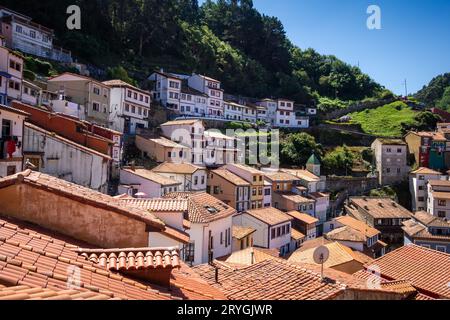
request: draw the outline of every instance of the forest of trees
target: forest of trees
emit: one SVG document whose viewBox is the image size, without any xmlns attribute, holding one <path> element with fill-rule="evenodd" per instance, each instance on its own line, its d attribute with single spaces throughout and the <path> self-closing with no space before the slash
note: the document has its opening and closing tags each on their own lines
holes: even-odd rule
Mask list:
<svg viewBox="0 0 450 320">
<path fill-rule="evenodd" d="M 425 103 L 430 106 L 434 106 L 450 111 L 450 73 L 446 73 L 436 77 L 431 80 L 429 84 L 419 91 L 415 96 L 418 100 Z"/>
<path fill-rule="evenodd" d="M 254 8 L 251 0 L 208 0 L 200 7 L 197 0 L 67 0 L 27 1 L 3 0 L 2 4 L 32 17 L 34 21 L 54 29 L 57 36 L 57 44 L 71 50 L 79 60 L 106 68 L 123 66 L 136 80 L 142 80 L 156 68 L 163 68 L 169 71 L 189 73 L 193 72 L 204 73 L 222 80 L 226 92 L 257 97 L 275 96 L 290 98 L 300 103 L 311 103 L 321 97 L 344 100 L 359 100 L 369 97 L 378 97 L 382 92 L 383 88 L 357 67 L 345 63 L 332 55 L 321 55 L 313 49 L 301 49 L 290 42 L 279 19 L 261 14 Z M 82 12 L 82 29 L 78 31 L 66 30 L 66 8 L 73 4 L 79 5 Z"/>
</svg>

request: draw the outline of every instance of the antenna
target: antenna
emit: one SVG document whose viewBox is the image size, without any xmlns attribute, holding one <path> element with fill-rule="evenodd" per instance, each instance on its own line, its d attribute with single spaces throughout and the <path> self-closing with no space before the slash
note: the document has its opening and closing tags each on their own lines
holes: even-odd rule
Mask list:
<svg viewBox="0 0 450 320">
<path fill-rule="evenodd" d="M 324 277 L 324 272 L 323 267 L 324 269 L 324 263 L 328 260 L 329 256 L 329 249 L 325 246 L 320 246 L 314 251 L 313 258 L 315 262 L 316 263 L 321 265 L 321 278 L 323 281 Z"/>
</svg>

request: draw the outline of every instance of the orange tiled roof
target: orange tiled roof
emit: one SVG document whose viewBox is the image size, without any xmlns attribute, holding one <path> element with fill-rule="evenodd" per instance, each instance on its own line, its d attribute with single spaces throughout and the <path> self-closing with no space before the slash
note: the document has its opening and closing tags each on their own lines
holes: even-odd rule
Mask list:
<svg viewBox="0 0 450 320">
<path fill-rule="evenodd" d="M 411 212 L 389 198 L 363 197 L 351 197 L 350 200 L 351 205 L 355 205 L 365 212 L 371 216 L 376 219 L 391 218 L 397 218 L 404 219 L 411 218 L 413 214 Z"/>
<path fill-rule="evenodd" d="M 177 192 L 166 195 L 165 198 L 176 199 L 188 199 L 188 215 L 190 223 L 208 223 L 229 217 L 236 213 L 235 209 L 209 194 L 205 193 L 196 193 L 182 192 L 178 193 Z"/>
<path fill-rule="evenodd" d="M 265 174 L 267 179 L 278 182 L 291 182 L 297 180 L 299 180 L 299 178 L 289 173 L 280 171 L 278 172 L 268 173 L 268 172 Z"/>
<path fill-rule="evenodd" d="M 281 171 L 286 172 L 295 176 L 299 178 L 308 182 L 315 182 L 320 181 L 320 177 L 317 176 L 307 170 L 299 169 L 280 169 Z"/>
<path fill-rule="evenodd" d="M 424 174 L 439 175 L 443 175 L 439 172 L 428 168 L 422 167 L 421 167 L 416 170 L 411 172 L 411 174 Z"/>
<path fill-rule="evenodd" d="M 293 218 L 285 213 L 275 208 L 271 207 L 267 208 L 250 210 L 246 211 L 246 214 L 248 214 L 253 217 L 271 226 L 289 222 L 289 221 L 293 220 Z"/>
<path fill-rule="evenodd" d="M 170 140 L 163 137 L 159 137 L 161 138 L 148 139 L 151 141 L 155 143 L 164 147 L 171 148 L 188 149 L 188 147 Z"/>
<path fill-rule="evenodd" d="M 305 238 L 305 235 L 299 231 L 295 230 L 297 229 L 291 228 L 291 238 L 295 240 L 300 240 Z"/>
<path fill-rule="evenodd" d="M 372 227 L 361 221 L 349 216 L 342 216 L 336 218 L 337 221 L 345 226 L 347 226 L 360 232 L 364 234 L 365 236 L 370 238 L 380 234 L 380 231 Z"/>
<path fill-rule="evenodd" d="M 288 215 L 307 224 L 313 224 L 319 222 L 319 219 L 315 218 L 308 214 L 299 212 L 300 211 L 291 211 L 286 213 L 288 214 Z"/>
<path fill-rule="evenodd" d="M 337 228 L 327 233 L 325 236 L 327 239 L 335 241 L 344 241 L 357 242 L 361 242 L 365 243 L 367 239 L 364 234 L 359 231 L 348 226 L 344 226 L 344 227 Z"/>
<path fill-rule="evenodd" d="M 382 278 L 390 280 L 398 280 L 407 279 L 416 288 L 422 293 L 437 298 L 450 299 L 450 266 L 450 255 L 448 254 L 415 245 L 407 245 L 387 254 L 371 263 L 371 265 L 376 265 L 380 272 Z"/>
<path fill-rule="evenodd" d="M 164 223 L 152 214 L 146 211 L 138 209 L 125 205 L 118 199 L 79 185 L 62 180 L 46 174 L 29 170 L 23 172 L 0 179 L 0 188 L 7 187 L 17 183 L 24 183 L 36 188 L 39 188 L 56 192 L 64 196 L 86 204 L 107 209 L 119 213 L 146 223 L 162 230 L 164 229 Z"/>
<path fill-rule="evenodd" d="M 34 288 L 43 288 L 58 292 L 59 298 L 68 299 L 77 293 L 68 293 L 68 282 L 76 286 L 76 290 L 82 293 L 84 297 L 91 298 L 103 295 L 117 299 L 148 300 L 163 299 L 210 299 L 211 296 L 202 295 L 201 290 L 205 285 L 182 275 L 172 276 L 172 282 L 175 277 L 181 277 L 184 284 L 178 287 L 173 283 L 172 290 L 144 281 L 138 281 L 126 276 L 106 270 L 102 267 L 80 255 L 80 244 L 84 247 L 89 246 L 76 240 L 28 223 L 7 218 L 0 217 L 0 285 L 8 287 L 26 286 Z M 215 297 L 224 297 L 211 287 L 209 290 L 216 293 Z M 79 279 L 71 277 L 79 272 Z"/>
<path fill-rule="evenodd" d="M 164 198 L 146 199 L 125 198 L 119 200 L 126 205 L 153 212 L 183 212 L 187 211 L 188 207 L 188 199 L 168 199 Z"/>
<path fill-rule="evenodd" d="M 212 174 L 215 174 L 219 176 L 237 186 L 250 186 L 250 183 L 238 176 L 228 170 L 224 169 L 218 169 L 216 170 L 211 170 Z"/>
<path fill-rule="evenodd" d="M 233 225 L 232 228 L 232 237 L 237 239 L 240 240 L 250 235 L 255 232 L 256 232 L 256 229 L 250 227 L 246 227 L 235 225 Z"/>
<path fill-rule="evenodd" d="M 197 171 L 201 169 L 204 170 L 204 169 L 189 163 L 174 163 L 165 162 L 151 170 L 154 172 L 159 173 L 167 173 L 186 174 L 193 174 Z"/>
<path fill-rule="evenodd" d="M 92 291 L 84 291 L 77 289 L 55 290 L 47 288 L 18 285 L 20 286 L 6 287 L 0 287 L 0 300 L 74 300 L 122 300 L 119 298 L 114 298 L 112 294 L 106 293 L 99 293 Z"/>
<path fill-rule="evenodd" d="M 287 200 L 291 201 L 295 203 L 314 203 L 315 201 L 311 199 L 309 199 L 305 197 L 294 193 L 287 192 L 285 193 L 278 193 L 281 197 Z"/>
<path fill-rule="evenodd" d="M 80 248 L 78 250 L 80 254 L 88 260 L 99 266 L 112 271 L 140 270 L 155 269 L 165 269 L 180 268 L 180 260 L 177 248 L 141 248 L 119 249 L 86 249 Z"/>
<path fill-rule="evenodd" d="M 154 182 L 159 184 L 163 186 L 169 186 L 180 185 L 181 183 L 174 180 L 158 174 L 149 170 L 140 168 L 137 168 L 134 170 L 130 168 L 123 168 L 124 171 L 129 173 Z"/>
<path fill-rule="evenodd" d="M 225 266 L 221 264 L 216 264 L 218 270 L 218 283 L 215 282 L 215 267 L 210 265 L 201 265 L 193 268 L 198 274 L 214 287 L 219 289 L 231 300 L 326 300 L 335 298 L 344 292 L 346 286 L 340 283 L 322 282 L 320 274 L 308 270 L 303 267 L 278 259 L 269 259 L 246 267 L 237 269 Z"/>
<path fill-rule="evenodd" d="M 238 251 L 234 252 L 230 255 L 223 257 L 218 260 L 223 261 L 224 265 L 228 265 L 232 267 L 236 267 L 241 268 L 247 266 L 267 260 L 274 259 L 281 259 L 279 255 L 279 251 L 276 249 L 267 249 L 252 247 L 250 247 L 243 250 Z"/>
<path fill-rule="evenodd" d="M 102 82 L 103 84 L 108 86 L 111 87 L 127 87 L 140 92 L 147 95 L 150 95 L 150 92 L 144 90 L 130 84 L 119 79 L 113 79 L 115 80 L 110 80 Z"/>
</svg>

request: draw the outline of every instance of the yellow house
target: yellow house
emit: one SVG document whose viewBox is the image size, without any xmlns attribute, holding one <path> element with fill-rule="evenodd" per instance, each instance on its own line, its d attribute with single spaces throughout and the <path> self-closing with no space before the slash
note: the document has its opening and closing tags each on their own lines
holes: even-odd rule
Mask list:
<svg viewBox="0 0 450 320">
<path fill-rule="evenodd" d="M 252 167 L 246 165 L 238 164 L 228 164 L 225 168 L 233 173 L 238 176 L 249 182 L 251 187 L 250 202 L 251 209 L 258 209 L 263 208 L 264 192 L 264 187 L 265 173 Z"/>
<path fill-rule="evenodd" d="M 141 151 L 144 156 L 155 159 L 157 163 L 162 163 L 166 162 L 175 163 L 190 162 L 190 148 L 180 144 L 174 142 L 168 139 L 162 137 L 153 139 L 146 138 L 137 134 L 136 139 L 136 147 Z"/>
</svg>

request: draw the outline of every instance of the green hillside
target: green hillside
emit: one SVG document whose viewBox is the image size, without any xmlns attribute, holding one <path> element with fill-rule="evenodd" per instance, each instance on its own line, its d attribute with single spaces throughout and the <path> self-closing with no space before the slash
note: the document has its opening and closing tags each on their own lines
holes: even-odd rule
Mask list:
<svg viewBox="0 0 450 320">
<path fill-rule="evenodd" d="M 374 109 L 353 113 L 349 115 L 354 123 L 360 124 L 365 133 L 381 136 L 392 137 L 398 137 L 402 135 L 402 124 L 406 124 L 413 125 L 415 122 L 415 118 L 418 113 L 414 111 L 403 102 L 399 101 Z"/>
</svg>

